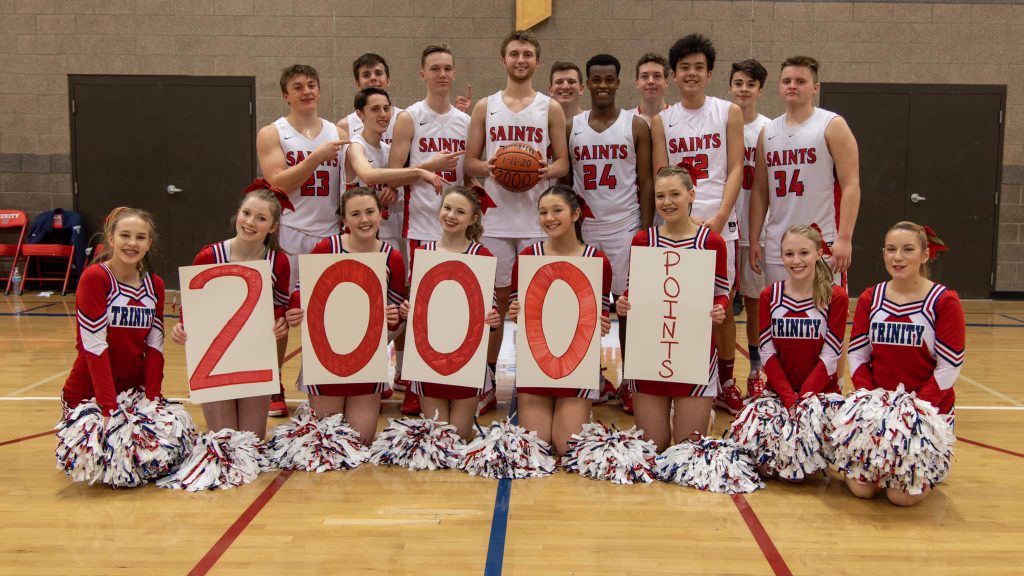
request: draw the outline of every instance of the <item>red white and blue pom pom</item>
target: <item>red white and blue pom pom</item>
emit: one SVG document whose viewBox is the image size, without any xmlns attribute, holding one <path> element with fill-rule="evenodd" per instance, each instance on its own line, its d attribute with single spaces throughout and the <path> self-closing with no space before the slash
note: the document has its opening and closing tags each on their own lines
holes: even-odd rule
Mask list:
<svg viewBox="0 0 1024 576">
<path fill-rule="evenodd" d="M 860 389 L 848 397 L 842 409 L 833 419 L 833 441 L 836 465 L 851 478 L 868 483 L 880 482 L 885 487 L 896 488 L 913 495 L 920 494 L 945 478 L 949 470 L 955 438 L 949 426 L 932 405 L 905 391 L 901 384 L 896 391 Z"/>
<path fill-rule="evenodd" d="M 555 460 L 552 456 L 549 444 L 537 438 L 536 434 L 511 423 L 506 419 L 492 423 L 486 430 L 478 428 L 478 436 L 467 444 L 463 458 L 458 467 L 471 475 L 500 479 L 505 478 L 516 479 L 547 476 L 554 472 Z"/>
<path fill-rule="evenodd" d="M 562 459 L 562 466 L 568 470 L 600 480 L 609 480 L 618 484 L 649 483 L 655 479 L 653 470 L 654 460 L 657 455 L 655 443 L 643 439 L 643 432 L 635 427 L 624 431 L 598 423 L 585 423 L 582 431 L 579 435 L 574 434 L 569 441 L 567 450 Z"/>
<path fill-rule="evenodd" d="M 755 464 L 759 466 L 764 465 L 774 473 L 778 446 L 783 435 L 788 421 L 788 412 L 777 395 L 766 389 L 763 395 L 750 400 L 733 421 L 727 437 L 735 442 L 742 449 L 753 455 Z"/>
<path fill-rule="evenodd" d="M 174 474 L 157 481 L 157 485 L 165 488 L 182 489 L 193 492 L 211 489 L 225 489 L 253 482 L 259 473 L 271 469 L 269 460 L 264 453 L 265 447 L 257 436 L 251 431 L 238 431 L 226 428 L 216 432 L 209 432 L 199 437 L 188 460 L 180 466 Z"/>
<path fill-rule="evenodd" d="M 69 417 L 58 424 L 57 465 L 77 481 L 100 482 L 115 487 L 135 487 L 171 472 L 188 456 L 195 437 L 195 428 L 189 415 L 180 404 L 172 403 L 162 398 L 149 400 L 141 390 L 131 389 L 117 395 L 118 408 L 110 415 L 106 428 L 102 430 L 102 414 L 98 405 L 93 401 L 86 402 L 76 408 Z M 102 439 L 101 459 L 96 461 L 96 442 Z"/>
<path fill-rule="evenodd" d="M 790 480 L 802 480 L 819 471 L 827 468 L 831 462 L 830 442 L 827 433 L 830 426 L 828 414 L 830 403 L 825 394 L 804 396 L 794 408 L 791 418 L 787 412 L 786 420 L 780 440 L 775 450 L 775 461 L 769 465 L 779 477 Z"/>
<path fill-rule="evenodd" d="M 669 448 L 656 458 L 655 467 L 655 475 L 662 480 L 707 491 L 733 494 L 738 493 L 748 493 L 764 487 L 764 483 L 756 472 L 753 459 L 733 441 L 701 437 L 698 441 L 686 440 Z"/>
<path fill-rule="evenodd" d="M 453 468 L 458 466 L 465 443 L 459 435 L 455 427 L 447 423 L 430 419 L 402 418 L 389 420 L 388 426 L 380 432 L 371 447 L 369 461 L 376 465 L 387 465 L 403 467 L 413 470 L 433 470 Z"/>
<path fill-rule="evenodd" d="M 357 467 L 369 457 L 369 451 L 359 438 L 359 434 L 347 424 L 342 414 L 335 414 L 319 420 L 311 411 L 306 417 L 301 418 L 292 418 L 290 422 L 276 427 L 267 446 L 267 452 L 273 464 L 282 469 L 294 469 L 319 472 L 330 470 L 349 469 Z"/>
<path fill-rule="evenodd" d="M 308 401 L 304 401 L 295 410 L 292 417 L 296 419 L 303 420 L 309 418 L 311 414 L 311 407 Z"/>
</svg>

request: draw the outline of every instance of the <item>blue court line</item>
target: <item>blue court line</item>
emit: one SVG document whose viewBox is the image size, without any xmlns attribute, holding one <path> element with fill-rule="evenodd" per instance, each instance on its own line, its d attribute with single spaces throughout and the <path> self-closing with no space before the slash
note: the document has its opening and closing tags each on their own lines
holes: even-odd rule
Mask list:
<svg viewBox="0 0 1024 576">
<path fill-rule="evenodd" d="M 1024 320 L 1005 314 L 999 314 L 999 316 L 1024 324 Z"/>
<path fill-rule="evenodd" d="M 509 507 L 512 482 L 510 478 L 499 479 L 497 488 L 484 574 L 486 576 L 500 576 L 502 572 L 504 552 L 506 537 Z M 514 391 L 510 405 L 510 421 L 514 424 L 518 424 L 516 395 Z"/>
</svg>

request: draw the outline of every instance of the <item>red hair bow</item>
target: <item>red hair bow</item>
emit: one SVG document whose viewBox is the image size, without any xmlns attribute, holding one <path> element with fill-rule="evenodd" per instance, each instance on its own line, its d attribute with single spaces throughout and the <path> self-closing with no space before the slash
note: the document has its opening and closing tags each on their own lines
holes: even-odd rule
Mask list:
<svg viewBox="0 0 1024 576">
<path fill-rule="evenodd" d="M 479 185 L 475 185 L 471 188 L 477 195 L 479 200 L 481 213 L 485 215 L 489 208 L 496 208 L 497 206 L 493 199 L 489 195 L 483 187 Z"/>
<path fill-rule="evenodd" d="M 581 212 L 580 219 L 581 221 L 587 218 L 595 219 L 595 216 L 583 197 L 583 196 L 577 194 L 576 198 L 580 207 Z"/>
<path fill-rule="evenodd" d="M 291 202 L 286 192 L 281 189 L 270 184 L 266 179 L 258 178 L 253 181 L 242 193 L 244 195 L 257 190 L 268 190 L 277 198 L 281 206 L 282 210 L 288 210 L 295 211 L 294 205 Z"/>
<path fill-rule="evenodd" d="M 691 183 L 695 186 L 698 179 L 699 171 L 693 166 L 691 162 L 686 159 L 682 159 L 677 165 L 677 167 L 681 167 L 686 169 L 691 179 Z"/>
<path fill-rule="evenodd" d="M 929 260 L 935 260 L 939 253 L 947 251 L 949 249 L 945 242 L 939 238 L 933 229 L 928 226 L 923 226 L 927 239 L 927 245 L 929 252 Z"/>
<path fill-rule="evenodd" d="M 810 227 L 818 233 L 821 238 L 821 248 L 823 252 L 823 255 L 832 256 L 832 252 L 830 247 L 824 239 L 823 233 L 820 227 L 815 223 L 811 223 Z"/>
</svg>

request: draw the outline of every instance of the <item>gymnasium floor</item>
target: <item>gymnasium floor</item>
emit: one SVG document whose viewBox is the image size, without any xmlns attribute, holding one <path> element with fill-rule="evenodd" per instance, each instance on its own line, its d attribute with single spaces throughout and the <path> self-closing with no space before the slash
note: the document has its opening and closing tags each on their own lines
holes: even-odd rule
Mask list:
<svg viewBox="0 0 1024 576">
<path fill-rule="evenodd" d="M 853 498 L 835 473 L 797 486 L 773 481 L 764 490 L 742 497 L 705 493 L 668 484 L 618 486 L 559 472 L 548 478 L 500 482 L 453 471 L 419 472 L 363 466 L 355 470 L 320 474 L 272 471 L 249 485 L 231 490 L 193 494 L 154 488 L 116 490 L 72 484 L 54 465 L 52 427 L 60 412 L 57 398 L 74 357 L 74 298 L 0 298 L 0 515 L 0 574 L 496 574 L 987 574 L 1019 574 L 1024 556 L 1024 505 L 1018 493 L 1024 473 L 1024 439 L 1018 432 L 1024 423 L 1024 302 L 965 301 L 968 325 L 967 358 L 957 389 L 956 460 L 948 480 L 917 508 L 899 509 L 880 499 L 865 502 Z M 183 349 L 168 342 L 164 391 L 169 398 L 186 395 Z M 628 427 L 632 421 L 615 404 L 595 407 L 594 418 Z M 507 410 L 511 382 L 505 354 L 500 384 L 501 415 Z M 301 361 L 293 355 L 284 366 L 285 382 L 293 382 Z M 606 338 L 605 356 L 614 370 L 617 351 Z M 385 416 L 398 417 L 397 396 L 385 406 Z M 730 418 L 720 411 L 715 433 L 721 433 Z M 745 374 L 749 365 L 738 353 L 736 374 Z M 300 339 L 293 330 L 288 350 L 295 350 Z M 189 407 L 201 427 L 200 410 Z M 292 388 L 289 400 L 302 399 Z"/>
</svg>

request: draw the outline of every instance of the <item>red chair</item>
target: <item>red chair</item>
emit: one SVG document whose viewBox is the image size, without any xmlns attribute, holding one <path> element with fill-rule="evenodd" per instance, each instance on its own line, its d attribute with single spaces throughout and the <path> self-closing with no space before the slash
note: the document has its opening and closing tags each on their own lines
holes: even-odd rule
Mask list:
<svg viewBox="0 0 1024 576">
<path fill-rule="evenodd" d="M 59 282 L 63 279 L 62 296 L 65 295 L 72 268 L 74 252 L 74 247 L 70 245 L 54 244 L 23 244 L 22 249 L 22 255 L 24 255 L 25 271 L 24 270 L 22 289 L 27 281 L 52 282 Z M 40 258 L 56 258 L 66 260 L 66 268 L 64 276 L 44 275 L 38 260 Z M 33 257 L 37 258 L 36 265 L 36 276 L 29 276 L 30 262 Z"/>
<path fill-rule="evenodd" d="M 8 269 L 6 278 L 0 277 L 0 281 L 6 280 L 5 294 L 9 293 L 12 284 L 13 276 L 13 271 L 17 265 L 22 252 L 23 243 L 27 228 L 27 218 L 25 212 L 18 210 L 0 210 L 0 229 L 11 228 L 20 228 L 18 235 L 18 239 L 16 244 L 6 244 L 0 243 L 0 258 L 12 258 L 12 262 L 10 268 Z"/>
</svg>

